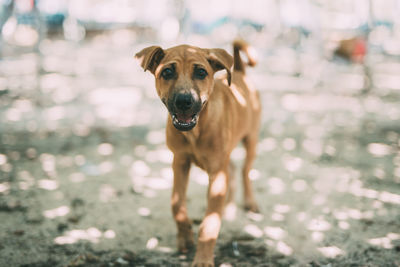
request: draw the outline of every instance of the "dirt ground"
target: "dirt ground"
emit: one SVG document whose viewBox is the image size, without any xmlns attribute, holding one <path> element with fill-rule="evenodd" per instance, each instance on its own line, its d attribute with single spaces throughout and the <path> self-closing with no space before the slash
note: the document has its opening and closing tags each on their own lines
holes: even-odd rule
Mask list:
<svg viewBox="0 0 400 267">
<path fill-rule="evenodd" d="M 167 113 L 156 95 L 152 75 L 143 72 L 133 58 L 134 53 L 149 43 L 141 42 L 134 31 L 119 30 L 97 35 L 82 43 L 76 44 L 55 38 L 44 40 L 40 46 L 41 58 L 30 52 L 0 59 L 0 266 L 189 266 L 194 254 L 178 255 L 175 245 L 176 230 L 170 211 L 170 196 L 172 176 L 171 164 L 172 156 L 165 145 L 164 129 Z M 262 96 L 263 114 L 257 160 L 251 173 L 261 214 L 246 213 L 241 209 L 242 199 L 239 173 L 244 151 L 240 146 L 233 153 L 232 158 L 237 164 L 237 210 L 233 208 L 224 221 L 215 252 L 215 266 L 400 266 L 400 60 L 372 51 L 367 60 L 372 74 L 368 91 L 363 66 L 321 57 L 311 44 L 297 50 L 276 43 L 273 47 L 264 45 L 261 39 L 256 38 L 261 62 L 248 73 Z M 196 232 L 205 210 L 207 175 L 195 166 L 192 171 L 188 194 L 189 216 L 194 219 Z M 198 37 L 197 43 L 218 46 Z"/>
</svg>

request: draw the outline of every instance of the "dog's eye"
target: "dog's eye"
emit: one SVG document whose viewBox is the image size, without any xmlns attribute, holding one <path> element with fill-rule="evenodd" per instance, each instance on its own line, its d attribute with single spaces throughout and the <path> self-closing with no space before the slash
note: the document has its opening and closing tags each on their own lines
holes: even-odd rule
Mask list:
<svg viewBox="0 0 400 267">
<path fill-rule="evenodd" d="M 161 76 L 166 80 L 169 80 L 173 78 L 174 76 L 174 70 L 171 68 L 166 68 L 161 72 Z"/>
<path fill-rule="evenodd" d="M 206 70 L 202 68 L 196 68 L 194 71 L 194 77 L 197 79 L 203 80 L 208 74 Z"/>
</svg>

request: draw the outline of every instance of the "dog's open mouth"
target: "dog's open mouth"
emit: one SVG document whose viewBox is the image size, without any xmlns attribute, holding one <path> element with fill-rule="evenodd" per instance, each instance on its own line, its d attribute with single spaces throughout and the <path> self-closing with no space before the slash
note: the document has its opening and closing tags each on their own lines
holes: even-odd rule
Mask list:
<svg viewBox="0 0 400 267">
<path fill-rule="evenodd" d="M 172 121 L 175 128 L 181 131 L 188 131 L 192 129 L 196 126 L 198 117 L 198 115 L 197 113 L 190 115 L 185 115 L 177 113 L 178 114 L 172 114 Z"/>
</svg>

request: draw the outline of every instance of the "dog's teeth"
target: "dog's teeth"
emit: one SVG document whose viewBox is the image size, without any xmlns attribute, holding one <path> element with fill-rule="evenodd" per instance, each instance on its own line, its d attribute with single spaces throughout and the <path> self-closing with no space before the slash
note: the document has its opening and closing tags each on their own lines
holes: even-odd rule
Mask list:
<svg viewBox="0 0 400 267">
<path fill-rule="evenodd" d="M 178 122 L 177 117 L 176 115 L 172 115 L 172 118 L 173 122 Z"/>
</svg>

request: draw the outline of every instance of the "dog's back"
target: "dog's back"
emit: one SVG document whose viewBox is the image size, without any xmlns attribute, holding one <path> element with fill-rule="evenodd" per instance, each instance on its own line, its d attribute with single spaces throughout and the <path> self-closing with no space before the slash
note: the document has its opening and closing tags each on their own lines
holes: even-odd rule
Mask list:
<svg viewBox="0 0 400 267">
<path fill-rule="evenodd" d="M 244 41 L 242 40 L 236 40 L 233 44 L 233 64 L 232 81 L 230 86 L 228 86 L 225 79 L 216 80 L 215 87 L 215 98 L 225 98 L 223 110 L 229 110 L 230 112 L 224 115 L 224 121 L 228 121 L 232 120 L 231 126 L 235 128 L 233 132 L 237 133 L 236 139 L 237 139 L 236 143 L 243 138 L 253 132 L 258 132 L 261 110 L 261 106 L 258 92 L 246 76 L 246 65 L 254 67 L 257 64 L 255 50 Z M 247 63 L 243 61 L 240 54 L 242 52 L 245 54 L 248 60 Z"/>
</svg>

